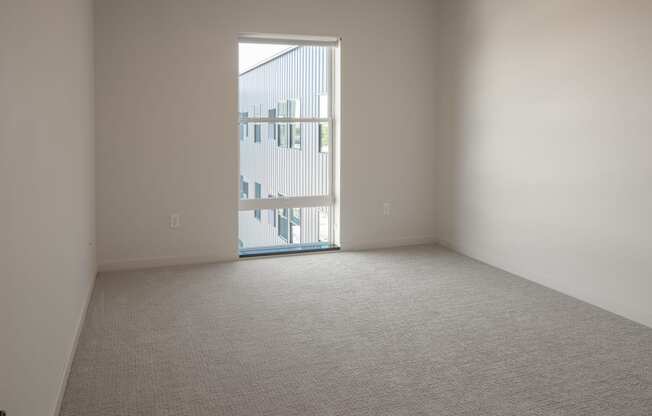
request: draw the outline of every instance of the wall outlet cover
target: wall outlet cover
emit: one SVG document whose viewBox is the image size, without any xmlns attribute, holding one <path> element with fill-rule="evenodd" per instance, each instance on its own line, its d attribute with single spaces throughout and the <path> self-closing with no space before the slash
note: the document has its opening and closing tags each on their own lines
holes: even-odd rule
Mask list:
<svg viewBox="0 0 652 416">
<path fill-rule="evenodd" d="M 181 226 L 180 217 L 181 219 L 181 214 L 177 213 L 173 214 L 171 214 L 169 220 L 169 225 L 171 229 L 179 228 Z"/>
</svg>

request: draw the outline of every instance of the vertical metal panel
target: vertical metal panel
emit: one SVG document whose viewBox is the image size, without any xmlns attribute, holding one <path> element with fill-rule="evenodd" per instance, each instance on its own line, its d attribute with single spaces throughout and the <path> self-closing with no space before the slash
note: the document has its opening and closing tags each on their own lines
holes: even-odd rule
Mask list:
<svg viewBox="0 0 652 416">
<path fill-rule="evenodd" d="M 301 150 L 279 147 L 273 137 L 269 137 L 269 129 L 267 124 L 262 125 L 262 141 L 254 144 L 254 127 L 249 126 L 249 136 L 240 142 L 240 173 L 249 184 L 249 189 L 255 189 L 254 183 L 261 184 L 264 199 L 269 195 L 300 196 L 325 195 L 329 193 L 329 153 L 319 153 L 318 123 L 301 123 Z M 328 91 L 328 84 L 331 74 L 328 56 L 331 48 L 314 46 L 300 46 L 239 76 L 239 112 L 248 112 L 250 117 L 267 117 L 270 109 L 276 108 L 279 101 L 298 99 L 300 103 L 300 117 L 317 117 L 319 113 L 319 95 Z M 277 234 L 277 228 L 270 224 L 268 212 L 262 213 L 260 222 L 251 211 L 241 211 L 239 223 L 240 240 L 248 247 L 286 244 Z M 317 208 L 302 208 L 301 243 L 318 242 L 319 217 Z"/>
</svg>

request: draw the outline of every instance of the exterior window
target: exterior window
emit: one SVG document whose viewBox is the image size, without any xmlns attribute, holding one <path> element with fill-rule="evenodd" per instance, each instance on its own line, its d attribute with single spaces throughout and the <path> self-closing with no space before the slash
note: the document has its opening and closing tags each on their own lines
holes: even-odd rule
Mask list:
<svg viewBox="0 0 652 416">
<path fill-rule="evenodd" d="M 287 101 L 279 101 L 277 107 L 277 117 L 281 118 L 285 118 L 288 117 L 287 105 Z"/>
<path fill-rule="evenodd" d="M 241 199 L 248 199 L 248 183 L 245 181 L 244 180 L 243 176 L 241 176 L 241 186 L 240 193 Z"/>
<path fill-rule="evenodd" d="M 329 127 L 328 123 L 319 123 L 318 129 L 319 141 L 319 152 L 324 153 L 328 153 L 329 149 Z"/>
<path fill-rule="evenodd" d="M 241 33 L 238 37 L 240 57 L 236 111 L 240 112 L 239 125 L 238 165 L 240 177 L 240 198 L 238 205 L 238 236 L 244 245 L 240 251 L 241 256 L 246 257 L 269 251 L 290 252 L 328 248 L 336 233 L 333 227 L 338 213 L 333 210 L 333 193 L 337 188 L 331 179 L 337 177 L 338 161 L 330 156 L 339 149 L 338 133 L 339 121 L 333 118 L 340 86 L 336 76 L 339 64 L 337 38 L 314 41 L 309 37 L 294 44 L 281 42 L 285 38 L 252 36 Z M 259 64 L 246 68 L 254 55 L 260 55 Z"/>
<path fill-rule="evenodd" d="M 290 234 L 290 243 L 297 244 L 301 243 L 301 210 L 302 209 L 298 208 L 291 209 Z"/>
<path fill-rule="evenodd" d="M 261 199 L 262 192 L 262 188 L 260 183 L 255 182 L 255 199 Z M 261 210 L 259 209 L 255 209 L 254 212 L 254 216 L 257 220 L 261 221 Z"/>
<path fill-rule="evenodd" d="M 277 140 L 276 131 L 276 123 L 269 123 L 268 126 L 268 138 L 272 140 Z M 270 109 L 268 112 L 268 117 L 271 118 L 275 118 L 276 116 L 276 109 Z"/>
<path fill-rule="evenodd" d="M 272 209 L 268 210 L 268 222 L 274 227 L 276 227 L 276 209 Z M 268 198 L 274 198 L 274 195 L 272 194 L 268 194 Z"/>
<path fill-rule="evenodd" d="M 261 125 L 259 124 L 255 124 L 254 127 L 254 142 L 256 143 L 260 143 L 261 141 Z"/>
<path fill-rule="evenodd" d="M 295 208 L 289 209 L 287 208 L 278 209 L 278 216 L 277 214 L 278 222 L 278 234 L 283 240 L 292 244 L 297 244 L 301 242 L 301 208 Z M 283 197 L 280 193 L 278 197 Z"/>
<path fill-rule="evenodd" d="M 329 218 L 327 210 L 320 209 L 318 215 L 318 238 L 319 242 L 329 242 Z"/>
<path fill-rule="evenodd" d="M 285 241 L 289 243 L 289 209 L 285 208 L 280 208 L 282 209 L 278 209 L 278 222 L 277 220 L 278 228 L 278 236 Z M 279 193 L 277 197 L 281 198 L 285 196 Z"/>
<path fill-rule="evenodd" d="M 289 147 L 289 142 L 288 123 L 279 123 L 280 124 L 277 124 L 278 133 L 277 131 L 278 139 L 278 146 L 281 147 Z"/>
<path fill-rule="evenodd" d="M 301 123 L 278 123 L 276 129 L 277 139 L 279 147 L 283 147 L 297 149 L 301 149 Z M 277 117 L 282 118 L 300 118 L 300 101 L 294 98 L 293 100 L 279 101 L 277 109 Z"/>
<path fill-rule="evenodd" d="M 291 223 L 291 231 L 290 235 L 291 239 L 290 243 L 295 244 L 300 244 L 301 242 L 301 227 L 300 225 Z"/>
<path fill-rule="evenodd" d="M 319 152 L 326 153 L 329 151 L 329 123 L 319 123 L 318 131 L 319 143 Z M 329 102 L 327 94 L 321 94 L 319 97 L 319 118 L 329 118 Z"/>
<path fill-rule="evenodd" d="M 297 99 L 290 99 L 292 100 L 287 100 L 287 107 L 288 117 L 293 118 L 300 118 L 300 101 Z"/>
<path fill-rule="evenodd" d="M 288 127 L 289 131 L 290 140 L 289 141 L 289 147 L 296 149 L 301 149 L 301 123 L 290 123 Z M 300 118 L 300 101 L 297 99 L 292 99 L 287 101 L 287 105 L 288 117 L 293 118 Z"/>
<path fill-rule="evenodd" d="M 283 215 L 288 213 L 283 209 L 279 209 L 278 220 L 278 234 L 280 238 L 287 242 L 288 241 L 288 221 L 287 216 Z"/>
<path fill-rule="evenodd" d="M 248 124 L 246 123 L 240 123 L 240 140 L 243 141 L 248 134 Z M 248 112 L 240 112 L 240 118 L 247 118 L 248 116 Z"/>
<path fill-rule="evenodd" d="M 279 147 L 288 147 L 289 143 L 289 138 L 288 127 L 287 123 L 278 123 L 277 126 L 277 138 Z M 279 101 L 277 108 L 277 117 L 282 118 L 288 117 L 287 106 L 287 101 Z"/>
<path fill-rule="evenodd" d="M 301 225 L 300 224 L 301 222 L 301 209 L 299 208 L 292 208 L 294 209 L 291 209 L 292 218 L 291 216 L 292 223 Z"/>
<path fill-rule="evenodd" d="M 290 137 L 290 146 L 291 148 L 300 150 L 301 148 L 301 124 L 299 123 L 294 123 L 289 125 Z"/>
</svg>

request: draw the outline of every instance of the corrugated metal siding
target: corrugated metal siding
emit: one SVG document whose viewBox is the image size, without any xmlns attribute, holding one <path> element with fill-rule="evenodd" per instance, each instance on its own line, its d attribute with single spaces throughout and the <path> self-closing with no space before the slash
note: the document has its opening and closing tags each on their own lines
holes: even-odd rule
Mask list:
<svg viewBox="0 0 652 416">
<path fill-rule="evenodd" d="M 274 226 L 269 217 L 271 210 L 262 210 L 260 221 L 255 218 L 253 211 L 239 211 L 239 238 L 243 243 L 246 248 L 273 246 L 290 244 L 278 236 L 278 229 Z M 319 234 L 319 211 L 329 214 L 329 207 L 301 208 L 302 223 L 301 226 L 301 244 L 315 243 L 319 242 L 318 238 Z"/>
<path fill-rule="evenodd" d="M 318 123 L 301 123 L 301 149 L 279 147 L 269 131 L 269 123 L 261 124 L 261 142 L 255 144 L 253 124 L 249 125 L 248 134 L 240 143 L 240 173 L 249 184 L 249 197 L 254 198 L 254 183 L 262 184 L 262 198 L 280 194 L 290 197 L 324 195 L 328 194 L 329 164 L 329 153 L 319 153 Z M 268 117 L 269 109 L 276 109 L 279 101 L 299 99 L 300 117 L 319 117 L 319 95 L 327 92 L 330 76 L 329 47 L 302 46 L 294 49 L 265 64 L 239 76 L 239 111 L 248 113 L 248 117 Z M 286 244 L 277 234 L 277 229 L 270 224 L 268 212 L 262 212 L 261 222 L 254 218 L 253 212 L 240 212 L 240 240 L 248 247 Z M 318 242 L 318 209 L 302 209 L 301 243 Z"/>
</svg>

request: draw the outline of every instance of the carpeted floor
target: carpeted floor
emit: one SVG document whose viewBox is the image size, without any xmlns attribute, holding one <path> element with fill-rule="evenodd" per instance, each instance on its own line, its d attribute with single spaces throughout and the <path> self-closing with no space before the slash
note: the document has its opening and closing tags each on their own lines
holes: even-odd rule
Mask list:
<svg viewBox="0 0 652 416">
<path fill-rule="evenodd" d="M 98 278 L 63 402 L 63 416 L 131 415 L 199 415 L 270 416 L 319 415 L 365 416 L 432 415 L 471 416 L 652 415 L 652 330 L 646 327 L 434 245 L 386 250 L 258 259 L 215 265 L 103 274 Z"/>
</svg>

